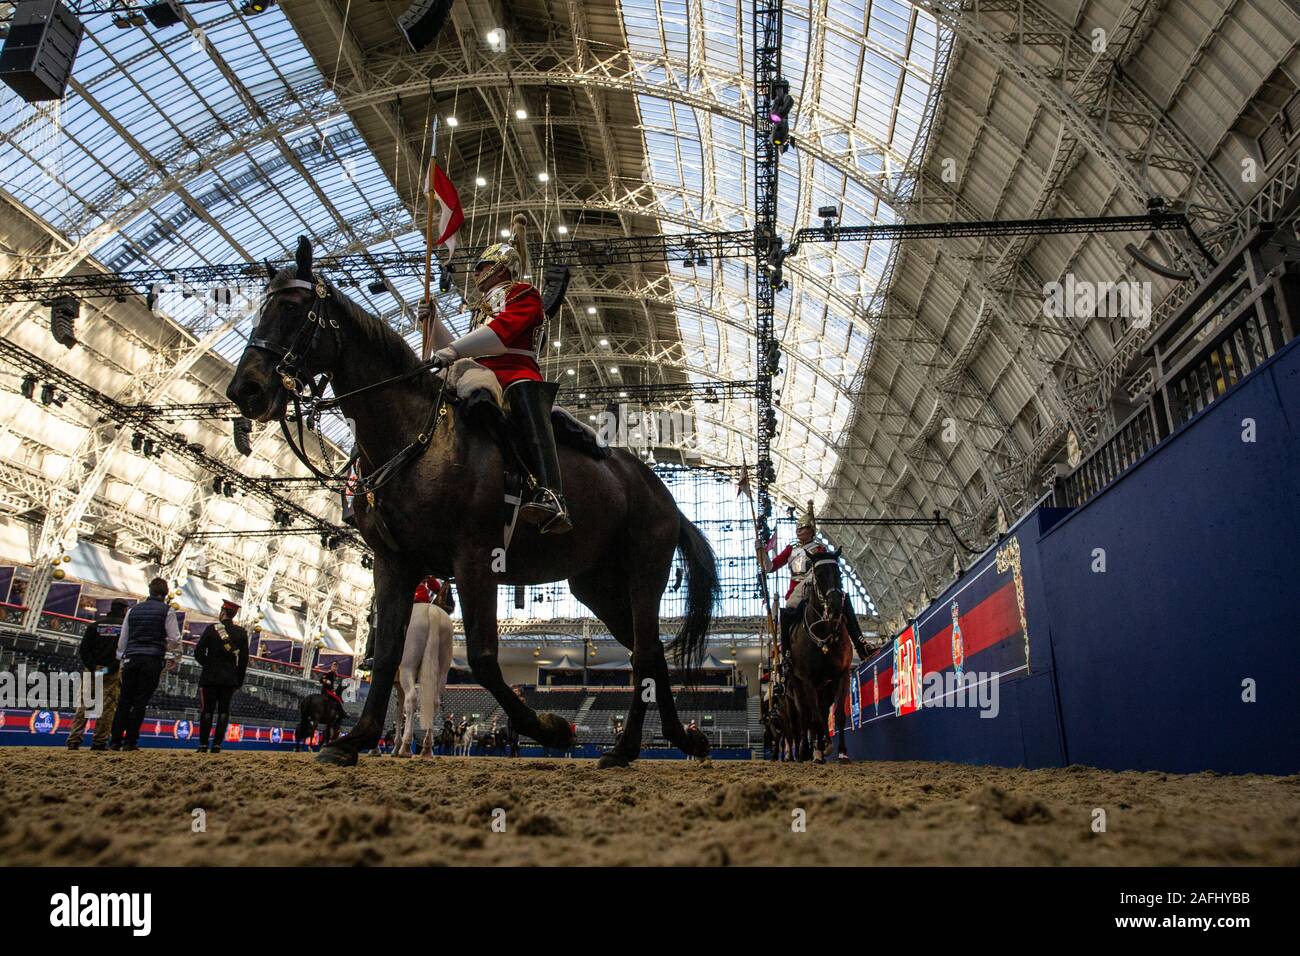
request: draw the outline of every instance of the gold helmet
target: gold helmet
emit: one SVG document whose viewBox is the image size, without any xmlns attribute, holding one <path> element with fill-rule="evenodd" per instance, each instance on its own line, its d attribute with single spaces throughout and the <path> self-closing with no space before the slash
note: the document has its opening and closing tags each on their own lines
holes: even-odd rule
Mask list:
<svg viewBox="0 0 1300 956">
<path fill-rule="evenodd" d="M 797 519 L 796 530 L 805 529 L 816 530 L 816 523 L 814 511 L 813 501 L 809 500 L 804 508 L 800 510 Z"/>
<path fill-rule="evenodd" d="M 501 242 L 493 245 L 484 250 L 475 263 L 475 270 L 485 264 L 490 264 L 504 267 L 513 278 L 519 275 L 521 260 L 518 252 L 511 243 Z"/>
</svg>

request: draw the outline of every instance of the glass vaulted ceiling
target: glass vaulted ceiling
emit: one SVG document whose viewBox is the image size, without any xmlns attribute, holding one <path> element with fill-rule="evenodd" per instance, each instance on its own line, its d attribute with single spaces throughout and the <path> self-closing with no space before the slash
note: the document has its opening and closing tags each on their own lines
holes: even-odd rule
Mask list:
<svg viewBox="0 0 1300 956">
<path fill-rule="evenodd" d="M 815 213 L 820 206 L 840 206 L 844 224 L 890 223 L 897 214 L 884 197 L 909 195 L 908 159 L 924 145 L 926 104 L 936 83 L 942 32 L 933 19 L 901 0 L 785 0 L 781 65 L 795 99 L 793 148 L 781 160 L 778 231 L 788 242 L 795 229 L 819 224 Z M 753 227 L 753 131 L 735 120 L 679 101 L 698 94 L 752 112 L 752 5 L 744 0 L 622 0 L 621 9 L 630 47 L 658 64 L 645 79 L 673 89 L 673 97 L 638 96 L 650 174 L 665 209 L 706 229 L 739 230 Z M 849 421 L 854 380 L 869 354 L 873 324 L 893 263 L 894 243 L 876 241 L 806 245 L 796 260 L 804 275 L 785 274 L 790 288 L 776 295 L 775 328 L 785 354 L 784 373 L 774 382 L 782 414 L 774 447 L 778 492 L 789 501 L 822 500 L 838 464 L 837 449 Z M 704 269 L 671 264 L 678 323 L 689 368 L 695 378 L 754 379 L 755 373 L 753 262 L 731 259 Z M 697 422 L 700 450 L 707 460 L 755 461 L 753 402 L 735 402 L 716 422 Z M 817 140 L 819 150 L 800 150 L 801 134 Z M 665 222 L 665 232 L 682 229 Z"/>
<path fill-rule="evenodd" d="M 107 14 L 88 14 L 73 86 L 63 103 L 33 107 L 0 88 L 0 154 L 5 188 L 112 269 L 163 267 L 284 256 L 299 232 L 317 237 L 322 251 L 419 252 L 423 242 L 391 184 L 346 114 L 292 127 L 271 122 L 278 136 L 240 125 L 251 111 L 301 89 L 322 89 L 320 72 L 279 8 L 245 19 L 229 1 L 185 7 L 199 29 L 114 29 Z M 786 0 L 782 67 L 795 95 L 795 147 L 782 160 L 779 217 L 781 235 L 814 223 L 818 206 L 841 205 L 844 223 L 890 222 L 896 213 L 881 196 L 907 195 L 907 160 L 927 131 L 919 128 L 935 77 L 940 34 L 933 19 L 899 0 Z M 677 89 L 672 97 L 638 96 L 650 174 L 665 208 L 706 229 L 737 229 L 752 226 L 752 130 L 719 112 L 677 103 L 683 91 L 751 111 L 750 3 L 713 0 L 623 0 L 621 7 L 630 46 L 660 63 L 644 79 Z M 806 245 L 776 302 L 776 331 L 787 357 L 779 389 L 780 433 L 775 445 L 779 492 L 789 500 L 820 499 L 838 463 L 836 448 L 850 417 L 852 383 L 871 349 L 871 315 L 888 280 L 894 246 L 881 242 Z M 677 318 L 691 376 L 695 378 L 754 379 L 753 263 L 733 259 L 692 271 L 672 263 Z M 754 461 L 752 402 L 735 402 L 723 417 L 697 425 L 704 460 Z M 197 331 L 231 320 L 234 326 L 213 350 L 232 360 L 247 339 L 248 318 L 176 293 L 159 300 L 159 308 Z M 374 313 L 394 315 L 393 301 L 360 288 L 349 291 Z M 417 280 L 396 278 L 399 307 L 418 299 Z M 181 191 L 167 186 L 158 164 L 168 173 L 184 170 Z M 800 150 L 799 136 L 816 136 L 819 150 Z M 442 314 L 457 314 L 462 304 L 450 298 Z M 380 222 L 384 239 L 370 239 Z M 412 339 L 412 325 L 395 320 Z M 664 221 L 665 232 L 684 228 Z"/>
<path fill-rule="evenodd" d="M 262 123 L 248 121 L 260 104 L 279 103 L 302 89 L 327 107 L 324 78 L 278 6 L 252 18 L 239 15 L 236 2 L 185 6 L 198 27 L 115 29 L 108 14 L 87 14 L 70 90 L 62 103 L 30 105 L 0 86 L 0 160 L 4 188 L 113 271 L 286 257 L 301 233 L 315 238 L 318 252 L 423 252 L 423 240 L 395 190 L 347 114 L 321 109 L 322 121 L 285 125 L 268 116 Z M 160 296 L 157 309 L 197 332 L 233 323 L 212 350 L 233 362 L 242 353 L 252 319 L 247 307 L 221 308 L 202 296 L 186 297 L 178 288 Z M 394 301 L 385 294 L 373 295 L 363 286 L 348 292 L 374 314 L 394 314 Z M 418 280 L 391 277 L 401 305 L 414 304 L 420 295 Z M 343 421 L 328 421 L 325 432 L 338 442 L 346 441 Z M 395 323 L 414 340 L 414 324 L 399 318 Z M 166 175 L 179 173 L 180 189 L 168 186 Z"/>
</svg>

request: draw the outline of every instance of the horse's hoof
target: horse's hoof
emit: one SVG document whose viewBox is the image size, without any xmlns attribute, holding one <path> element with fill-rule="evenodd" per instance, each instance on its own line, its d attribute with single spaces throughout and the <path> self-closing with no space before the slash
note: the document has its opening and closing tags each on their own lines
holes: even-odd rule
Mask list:
<svg viewBox="0 0 1300 956">
<path fill-rule="evenodd" d="M 627 758 L 614 752 L 608 752 L 600 757 L 597 763 L 597 769 L 626 768 L 631 766 L 631 761 Z"/>
<path fill-rule="evenodd" d="M 410 751 L 406 749 L 402 749 L 395 752 L 393 756 L 400 758 L 410 758 L 412 755 Z"/>
<path fill-rule="evenodd" d="M 812 759 L 813 764 L 825 764 L 826 762 L 824 757 L 819 756 Z"/>
<path fill-rule="evenodd" d="M 321 748 L 316 757 L 316 762 L 324 765 L 343 766 L 355 766 L 358 762 L 358 757 L 355 752 L 332 745 Z"/>
<path fill-rule="evenodd" d="M 687 756 L 703 759 L 709 757 L 710 747 L 707 737 L 702 732 L 695 728 L 687 728 L 685 735 L 686 739 L 686 744 L 682 749 Z"/>
<path fill-rule="evenodd" d="M 850 757 L 846 754 L 840 754 L 837 758 L 837 762 L 841 764 L 847 764 L 852 762 Z"/>
<path fill-rule="evenodd" d="M 542 746 L 560 749 L 567 749 L 572 746 L 576 739 L 570 724 L 560 716 L 552 713 L 543 713 L 538 715 L 540 729 L 535 738 Z"/>
</svg>

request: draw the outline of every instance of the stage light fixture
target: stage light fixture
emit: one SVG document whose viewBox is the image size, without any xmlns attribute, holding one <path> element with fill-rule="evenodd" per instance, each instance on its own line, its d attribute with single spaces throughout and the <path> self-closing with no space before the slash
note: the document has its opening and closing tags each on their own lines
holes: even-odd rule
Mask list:
<svg viewBox="0 0 1300 956">
<path fill-rule="evenodd" d="M 35 390 L 38 380 L 34 374 L 29 373 L 22 378 L 20 389 L 22 394 L 26 399 L 30 400 L 34 399 Z"/>
<path fill-rule="evenodd" d="M 788 81 L 781 79 L 774 81 L 770 89 L 770 112 L 769 117 L 772 123 L 771 142 L 784 153 L 788 150 L 790 139 L 789 116 L 794 104 Z"/>
<path fill-rule="evenodd" d="M 239 11 L 241 15 L 248 17 L 263 13 L 268 9 L 276 4 L 276 0 L 247 0 L 240 6 Z"/>
<path fill-rule="evenodd" d="M 487 185 L 487 181 L 484 177 L 478 176 L 475 181 L 477 187 L 484 187 Z"/>
</svg>

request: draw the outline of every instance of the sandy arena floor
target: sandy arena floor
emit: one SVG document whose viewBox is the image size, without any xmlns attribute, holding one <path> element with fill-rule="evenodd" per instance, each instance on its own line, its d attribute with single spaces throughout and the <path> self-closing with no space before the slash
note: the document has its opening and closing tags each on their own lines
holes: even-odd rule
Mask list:
<svg viewBox="0 0 1300 956">
<path fill-rule="evenodd" d="M 366 758 L 352 770 L 319 766 L 306 754 L 229 751 L 214 757 L 178 750 L 147 750 L 134 754 L 69 753 L 60 748 L 0 748 L 0 790 L 6 797 L 0 821 L 0 864 L 281 864 L 640 864 L 768 865 L 941 864 L 1030 865 L 1300 864 L 1300 778 L 1102 772 L 1084 769 L 1034 771 L 916 763 L 859 764 L 827 767 L 739 762 L 642 761 L 631 770 L 597 771 L 593 762 L 486 758 Z M 492 832 L 493 809 L 504 807 L 507 833 Z M 1107 833 L 1092 832 L 1094 808 L 1106 810 Z M 191 832 L 196 807 L 206 811 L 206 833 Z M 806 832 L 791 832 L 796 807 L 806 811 Z"/>
</svg>

